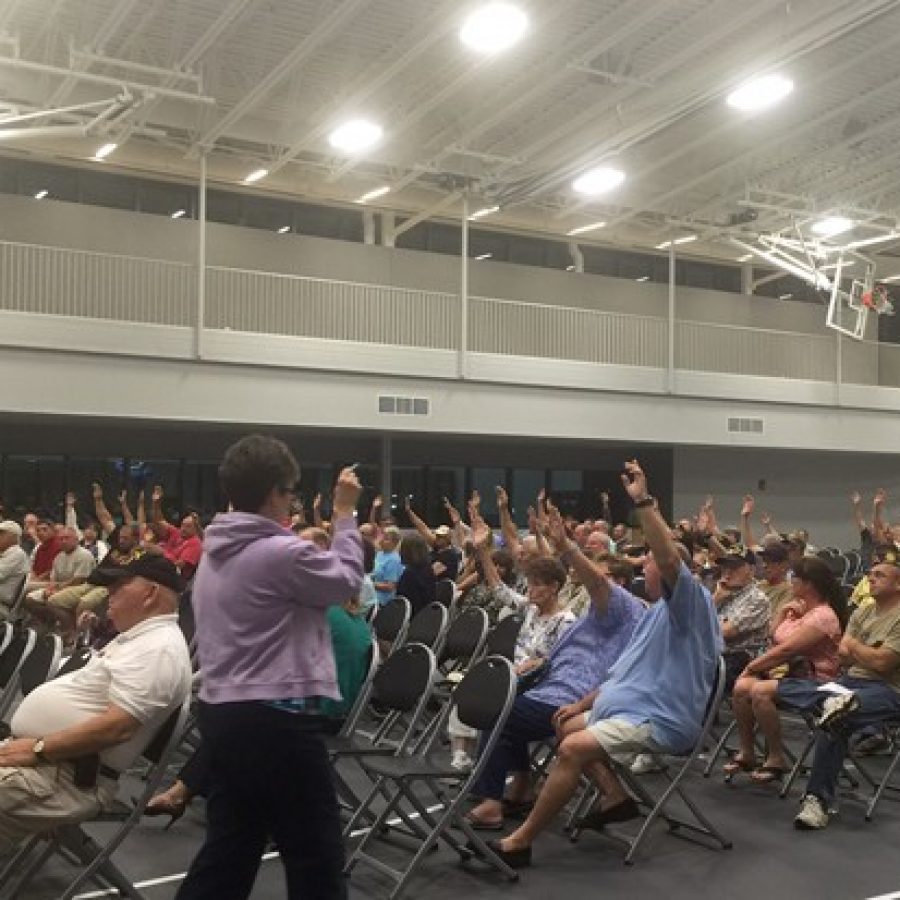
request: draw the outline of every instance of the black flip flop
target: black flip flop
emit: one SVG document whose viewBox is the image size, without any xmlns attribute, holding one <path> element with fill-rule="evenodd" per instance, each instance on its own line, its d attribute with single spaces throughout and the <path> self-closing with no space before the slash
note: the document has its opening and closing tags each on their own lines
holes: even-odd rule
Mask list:
<svg viewBox="0 0 900 900">
<path fill-rule="evenodd" d="M 635 800 L 631 797 L 605 810 L 594 809 L 576 822 L 576 827 L 580 829 L 601 830 L 608 824 L 628 821 L 640 816 L 640 810 Z"/>
</svg>

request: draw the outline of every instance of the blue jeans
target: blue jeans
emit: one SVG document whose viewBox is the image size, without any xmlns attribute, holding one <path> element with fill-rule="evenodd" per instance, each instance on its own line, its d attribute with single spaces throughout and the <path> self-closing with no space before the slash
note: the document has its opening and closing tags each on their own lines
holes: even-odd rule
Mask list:
<svg viewBox="0 0 900 900">
<path fill-rule="evenodd" d="M 496 800 L 502 800 L 507 774 L 511 772 L 524 772 L 529 770 L 528 746 L 530 742 L 548 739 L 556 734 L 551 720 L 558 707 L 530 699 L 524 695 L 516 697 L 508 719 L 473 791 L 479 796 Z"/>
<path fill-rule="evenodd" d="M 860 702 L 859 708 L 842 720 L 837 728 L 828 732 L 818 732 L 811 771 L 807 786 L 807 793 L 815 795 L 828 806 L 833 800 L 847 750 L 847 745 L 850 734 L 860 729 L 900 719 L 900 694 L 882 681 L 846 676 L 842 676 L 835 681 L 853 691 Z M 817 690 L 819 683 L 811 680 L 795 679 L 784 679 L 778 683 L 777 698 L 780 706 L 805 712 L 814 712 L 829 694 Z"/>
</svg>

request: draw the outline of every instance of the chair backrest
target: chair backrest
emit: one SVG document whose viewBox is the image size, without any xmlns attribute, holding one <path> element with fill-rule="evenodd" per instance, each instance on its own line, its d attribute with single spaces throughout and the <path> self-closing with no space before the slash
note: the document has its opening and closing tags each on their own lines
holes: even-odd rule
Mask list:
<svg viewBox="0 0 900 900">
<path fill-rule="evenodd" d="M 54 634 L 46 634 L 37 638 L 34 648 L 24 660 L 19 672 L 20 689 L 24 696 L 53 677 L 59 667 L 63 646 L 61 636 Z"/>
<path fill-rule="evenodd" d="M 24 660 L 34 647 L 36 640 L 36 633 L 30 629 L 22 629 L 15 633 L 7 646 L 0 655 L 0 688 L 6 688 L 17 674 Z"/>
<path fill-rule="evenodd" d="M 16 587 L 12 594 L 12 601 L 9 605 L 9 611 L 7 615 L 9 621 L 15 621 L 21 617 L 21 611 L 24 604 L 28 579 L 28 573 L 21 575 L 16 584 Z"/>
<path fill-rule="evenodd" d="M 410 621 L 411 607 L 409 600 L 403 596 L 398 596 L 386 604 L 381 606 L 373 623 L 373 629 L 378 639 L 390 642 L 395 642 L 403 639 Z"/>
<path fill-rule="evenodd" d="M 372 696 L 381 705 L 400 712 L 409 712 L 414 708 L 425 692 L 429 691 L 436 666 L 435 657 L 430 648 L 418 643 L 408 643 L 394 651 L 384 662 L 375 674 L 372 685 Z"/>
<path fill-rule="evenodd" d="M 437 602 L 432 602 L 422 609 L 412 618 L 405 639 L 406 643 L 420 643 L 436 650 L 443 638 L 447 628 L 448 620 L 448 608 Z"/>
<path fill-rule="evenodd" d="M 457 716 L 463 724 L 482 732 L 490 730 L 501 716 L 511 708 L 516 694 L 516 676 L 513 667 L 508 659 L 500 656 L 488 656 L 478 662 L 468 671 L 454 691 L 452 697 Z"/>
<path fill-rule="evenodd" d="M 84 667 L 89 661 L 93 655 L 93 650 L 89 647 L 80 646 L 74 649 L 70 657 L 66 660 L 63 663 L 53 676 L 55 678 L 61 677 L 76 671 Z"/>
<path fill-rule="evenodd" d="M 488 633 L 485 648 L 486 655 L 498 655 L 510 660 L 514 659 L 515 646 L 524 621 L 524 613 L 513 613 L 500 620 Z"/>
<path fill-rule="evenodd" d="M 187 722 L 190 710 L 191 698 L 190 693 L 178 708 L 174 710 L 162 724 L 140 756 L 157 766 L 171 754 L 181 741 Z"/>
<path fill-rule="evenodd" d="M 12 624 L 13 623 L 7 622 L 0 623 L 0 655 L 6 649 L 14 636 L 15 630 Z"/>
<path fill-rule="evenodd" d="M 340 730 L 341 734 L 348 735 L 353 732 L 368 701 L 373 681 L 380 664 L 380 657 L 377 640 L 373 636 L 368 653 L 367 673 L 359 690 L 353 705 L 349 711 Z"/>
<path fill-rule="evenodd" d="M 460 613 L 451 623 L 445 637 L 439 657 L 439 665 L 452 660 L 459 664 L 465 664 L 478 655 L 486 639 L 489 623 L 485 610 L 479 607 L 469 606 Z"/>
<path fill-rule="evenodd" d="M 375 602 L 368 607 L 363 614 L 365 620 L 371 627 L 378 613 L 379 607 L 378 602 Z"/>
<path fill-rule="evenodd" d="M 455 587 L 453 581 L 445 578 L 437 581 L 435 588 L 435 601 L 450 609 L 455 593 Z"/>
</svg>

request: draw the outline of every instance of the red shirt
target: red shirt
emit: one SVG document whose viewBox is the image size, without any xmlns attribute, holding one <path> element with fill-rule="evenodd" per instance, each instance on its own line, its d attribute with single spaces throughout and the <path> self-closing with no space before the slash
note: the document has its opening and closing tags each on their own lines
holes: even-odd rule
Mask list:
<svg viewBox="0 0 900 900">
<path fill-rule="evenodd" d="M 166 536 L 158 545 L 163 552 L 167 559 L 174 563 L 177 563 L 177 555 L 183 541 L 180 530 L 172 525 L 168 525 L 167 528 Z"/>
<path fill-rule="evenodd" d="M 61 550 L 56 535 L 47 541 L 39 544 L 35 550 L 34 555 L 32 569 L 33 574 L 38 575 L 49 573 L 55 558 Z"/>
<path fill-rule="evenodd" d="M 199 563 L 202 553 L 202 542 L 199 537 L 195 536 L 183 540 L 176 553 L 173 562 L 177 565 L 184 575 L 189 576 L 194 571 Z"/>
</svg>

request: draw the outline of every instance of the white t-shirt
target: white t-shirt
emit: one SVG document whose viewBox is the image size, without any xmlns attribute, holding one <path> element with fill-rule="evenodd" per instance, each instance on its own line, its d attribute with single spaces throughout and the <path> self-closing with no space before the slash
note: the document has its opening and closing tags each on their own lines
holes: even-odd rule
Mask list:
<svg viewBox="0 0 900 900">
<path fill-rule="evenodd" d="M 70 553 L 61 551 L 55 556 L 51 569 L 51 580 L 57 584 L 67 582 L 76 579 L 86 579 L 91 573 L 96 565 L 96 561 L 91 553 L 83 547 L 78 546 Z"/>
<path fill-rule="evenodd" d="M 93 656 L 86 666 L 72 673 L 50 681 L 32 691 L 21 703 L 11 722 L 12 734 L 17 737 L 41 737 L 74 726 L 106 711 L 111 703 L 138 720 L 142 725 L 129 740 L 101 752 L 100 759 L 106 765 L 120 772 L 126 770 L 147 746 L 158 729 L 172 712 L 182 704 L 191 687 L 191 666 L 187 647 L 175 615 L 153 616 L 121 634 Z"/>
<path fill-rule="evenodd" d="M 16 598 L 15 594 L 20 585 L 20 580 L 23 575 L 27 576 L 30 570 L 30 560 L 22 547 L 17 544 L 8 548 L 0 554 L 0 603 L 11 604 Z"/>
</svg>

